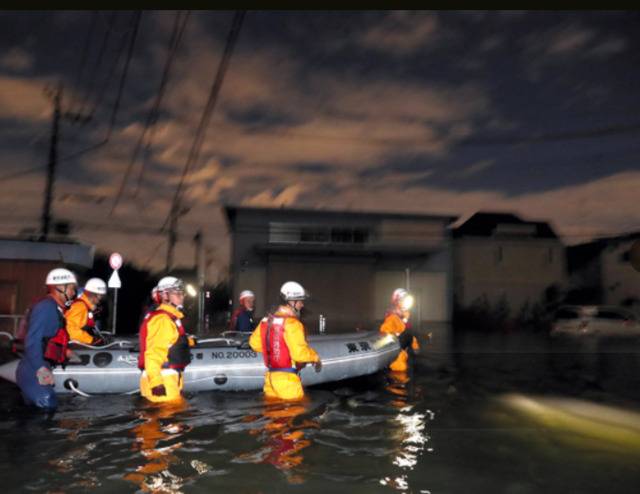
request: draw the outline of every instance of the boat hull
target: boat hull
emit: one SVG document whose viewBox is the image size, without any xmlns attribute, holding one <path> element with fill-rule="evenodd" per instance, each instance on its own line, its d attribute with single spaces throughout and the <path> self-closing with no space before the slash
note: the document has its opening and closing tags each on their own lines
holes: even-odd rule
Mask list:
<svg viewBox="0 0 640 494">
<path fill-rule="evenodd" d="M 386 368 L 396 357 L 399 350 L 398 340 L 393 336 L 381 334 L 377 331 L 330 335 L 315 335 L 308 338 L 309 344 L 319 353 L 323 364 L 321 372 L 316 373 L 312 366 L 305 367 L 300 373 L 302 381 L 305 386 L 337 381 L 372 374 Z M 136 393 L 139 389 L 140 371 L 137 367 L 138 352 L 134 341 L 123 340 L 122 345 L 106 349 L 76 348 L 74 351 L 81 362 L 72 363 L 63 368 L 54 368 L 55 389 L 58 394 L 77 392 L 73 389 L 89 394 L 111 394 Z M 192 362 L 184 371 L 184 390 L 190 392 L 217 390 L 241 391 L 262 389 L 265 369 L 261 354 L 256 353 L 245 344 L 232 344 L 213 341 L 203 343 L 192 349 Z M 0 376 L 15 382 L 15 370 L 17 360 L 0 367 Z"/>
</svg>

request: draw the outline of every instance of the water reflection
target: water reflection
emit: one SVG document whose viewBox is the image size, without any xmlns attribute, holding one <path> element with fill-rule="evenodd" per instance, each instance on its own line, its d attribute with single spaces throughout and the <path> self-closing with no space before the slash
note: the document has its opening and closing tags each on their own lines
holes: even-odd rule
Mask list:
<svg viewBox="0 0 640 494">
<path fill-rule="evenodd" d="M 125 480 L 135 483 L 145 492 L 178 492 L 185 480 L 168 470 L 172 464 L 181 462 L 176 453 L 183 445 L 183 441 L 173 442 L 190 429 L 177 415 L 189 408 L 185 399 L 174 403 L 165 403 L 157 405 L 149 405 L 144 409 L 138 412 L 138 416 L 143 422 L 134 428 L 135 440 L 133 447 L 133 451 L 139 451 L 144 459 L 145 463 L 137 467 L 134 472 L 127 473 L 124 477 Z"/>
<path fill-rule="evenodd" d="M 60 475 L 68 474 L 77 480 L 68 486 L 85 489 L 99 486 L 99 480 L 93 471 L 87 471 L 80 474 L 77 472 L 82 470 L 82 466 L 91 462 L 91 456 L 96 447 L 95 441 L 83 444 L 79 441 L 80 433 L 90 426 L 91 422 L 87 419 L 71 418 L 63 418 L 56 421 L 58 427 L 62 432 L 66 432 L 66 440 L 78 444 L 68 451 L 49 461 L 49 463 Z"/>
<path fill-rule="evenodd" d="M 285 475 L 286 480 L 292 484 L 299 484 L 305 481 L 301 466 L 304 459 L 303 450 L 309 447 L 312 443 L 305 435 L 307 429 L 319 427 L 319 422 L 317 418 L 302 417 L 310 411 L 310 401 L 306 398 L 305 401 L 293 403 L 266 401 L 261 415 L 247 415 L 243 421 L 255 423 L 255 427 L 250 428 L 249 434 L 258 436 L 265 446 L 256 452 L 240 455 L 237 459 L 244 462 L 271 464 Z"/>
<path fill-rule="evenodd" d="M 393 436 L 395 445 L 392 456 L 392 463 L 400 468 L 400 474 L 393 477 L 387 476 L 380 479 L 380 484 L 402 491 L 410 490 L 409 474 L 417 465 L 429 439 L 426 429 L 426 420 L 433 420 L 435 414 L 427 410 L 424 414 L 415 409 L 416 397 L 419 393 L 419 389 L 414 386 L 408 373 L 404 372 L 390 371 L 387 376 L 387 383 L 384 389 L 392 395 L 391 405 L 400 412 L 393 418 L 396 426 Z M 430 492 L 426 490 L 419 490 L 424 493 Z"/>
</svg>

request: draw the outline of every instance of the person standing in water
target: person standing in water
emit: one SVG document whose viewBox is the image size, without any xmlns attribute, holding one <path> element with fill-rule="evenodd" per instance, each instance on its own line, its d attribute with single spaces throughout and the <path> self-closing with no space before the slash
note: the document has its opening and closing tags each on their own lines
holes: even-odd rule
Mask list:
<svg viewBox="0 0 640 494">
<path fill-rule="evenodd" d="M 380 328 L 381 332 L 395 335 L 400 341 L 401 349 L 399 355 L 390 365 L 390 370 L 402 372 L 407 371 L 409 364 L 409 351 L 417 352 L 420 348 L 417 338 L 411 332 L 410 313 L 414 300 L 412 295 L 404 289 L 399 288 L 393 291 L 391 301 L 391 305 Z"/>
<path fill-rule="evenodd" d="M 263 389 L 266 397 L 292 401 L 304 399 L 304 392 L 299 374 L 300 370 L 308 363 L 314 364 L 316 372 L 320 372 L 322 367 L 319 355 L 308 345 L 305 335 L 305 329 L 300 319 L 301 311 L 308 296 L 304 288 L 298 282 L 290 281 L 283 284 L 280 291 L 282 303 L 275 312 L 264 317 L 249 339 L 249 344 L 254 351 L 262 353 L 267 370 Z"/>
<path fill-rule="evenodd" d="M 57 406 L 57 400 L 54 388 L 55 383 L 52 369 L 58 365 L 63 365 L 67 362 L 69 337 L 66 327 L 64 313 L 76 296 L 77 280 L 72 272 L 63 268 L 58 268 L 49 272 L 46 278 L 47 295 L 33 306 L 29 312 L 25 342 L 24 354 L 17 368 L 16 375 L 16 382 L 20 388 L 26 404 L 46 410 L 55 410 Z"/>
</svg>

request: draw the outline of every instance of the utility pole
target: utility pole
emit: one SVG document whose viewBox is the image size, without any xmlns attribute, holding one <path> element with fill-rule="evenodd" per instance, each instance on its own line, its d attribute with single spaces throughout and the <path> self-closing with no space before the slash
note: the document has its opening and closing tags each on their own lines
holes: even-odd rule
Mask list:
<svg viewBox="0 0 640 494">
<path fill-rule="evenodd" d="M 58 146 L 60 122 L 60 118 L 67 118 L 74 122 L 87 123 L 91 117 L 69 112 L 62 112 L 63 85 L 60 82 L 53 93 L 47 92 L 53 103 L 52 125 L 52 129 L 47 170 L 47 177 L 45 189 L 45 196 L 41 220 L 41 230 L 40 241 L 46 241 L 48 237 L 52 218 L 51 214 L 58 153 Z"/>
<path fill-rule="evenodd" d="M 179 218 L 190 212 L 190 207 L 183 207 L 180 200 L 178 198 L 172 205 L 169 216 L 169 223 L 167 231 L 168 239 L 166 262 L 166 272 L 169 273 L 173 267 L 174 250 L 178 239 L 177 225 Z"/>
<path fill-rule="evenodd" d="M 202 334 L 204 317 L 204 299 L 205 295 L 204 291 L 205 285 L 205 278 L 204 255 L 202 233 L 199 229 L 194 237 L 195 255 L 195 264 L 197 276 L 198 290 L 198 321 L 197 328 L 198 334 Z"/>
<path fill-rule="evenodd" d="M 168 236 L 168 242 L 166 260 L 166 272 L 169 273 L 173 266 L 173 255 L 175 246 L 177 239 L 177 208 L 175 204 L 172 204 L 171 209 L 169 221 Z"/>
<path fill-rule="evenodd" d="M 46 241 L 48 236 L 51 220 L 51 207 L 55 177 L 55 171 L 57 163 L 57 146 L 59 127 L 59 123 L 61 111 L 62 86 L 60 83 L 52 97 L 53 101 L 53 116 L 51 140 L 50 142 L 49 159 L 47 169 L 47 178 L 45 192 L 45 197 L 42 214 L 41 227 L 41 232 L 40 241 Z"/>
</svg>

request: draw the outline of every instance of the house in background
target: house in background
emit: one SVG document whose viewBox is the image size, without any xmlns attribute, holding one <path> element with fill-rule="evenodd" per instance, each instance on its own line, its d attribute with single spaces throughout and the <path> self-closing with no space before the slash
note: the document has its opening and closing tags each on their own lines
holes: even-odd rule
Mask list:
<svg viewBox="0 0 640 494">
<path fill-rule="evenodd" d="M 228 206 L 225 211 L 232 242 L 230 266 L 234 303 L 241 290 L 250 289 L 257 294 L 256 313 L 261 314 L 277 303 L 280 285 L 289 280 L 298 281 L 311 292 L 312 298 L 308 305 L 307 323 L 311 330 L 316 331 L 319 314 L 325 315 L 327 332 L 335 332 L 376 329 L 383 318 L 394 288 L 408 286 L 416 298 L 414 326 L 425 327 L 430 322 L 449 322 L 452 314 L 452 264 L 449 225 L 456 218 L 451 216 L 335 211 L 250 208 Z"/>
<path fill-rule="evenodd" d="M 479 212 L 453 230 L 454 246 L 454 290 L 457 304 L 464 309 L 485 298 L 493 307 L 505 300 L 513 317 L 526 303 L 533 304 L 541 301 L 547 289 L 553 286 L 564 288 L 568 282 L 564 246 L 548 223 L 523 220 L 514 214 Z"/>
<path fill-rule="evenodd" d="M 45 293 L 44 286 L 46 275 L 51 269 L 62 266 L 75 270 L 82 271 L 88 269 L 93 265 L 94 247 L 77 243 L 65 242 L 42 242 L 13 239 L 0 239 L 0 330 L 11 332 L 17 320 L 34 300 L 40 297 Z"/>
<path fill-rule="evenodd" d="M 640 241 L 640 231 L 619 236 L 604 238 L 578 245 L 569 247 L 567 251 L 570 286 L 573 299 L 571 303 L 627 306 L 640 312 L 640 273 L 634 270 L 630 262 L 630 249 L 633 244 Z"/>
</svg>

